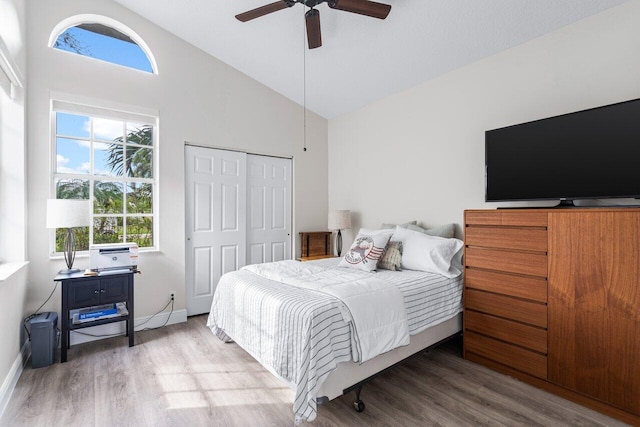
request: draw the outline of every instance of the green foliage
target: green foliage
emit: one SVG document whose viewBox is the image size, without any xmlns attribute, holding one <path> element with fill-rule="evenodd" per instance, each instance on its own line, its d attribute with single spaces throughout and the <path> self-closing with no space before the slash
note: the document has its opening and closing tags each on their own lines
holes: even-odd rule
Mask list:
<svg viewBox="0 0 640 427">
<path fill-rule="evenodd" d="M 127 217 L 127 226 L 128 240 L 137 242 L 140 247 L 148 247 L 153 246 L 153 221 L 152 217 L 143 217 Z"/>
<path fill-rule="evenodd" d="M 152 184 L 140 183 L 129 183 L 127 191 L 127 213 L 152 213 L 153 201 L 153 188 Z"/>
<path fill-rule="evenodd" d="M 123 185 L 121 182 L 101 181 L 95 181 L 94 186 L 94 213 L 99 214 L 123 214 Z"/>
<path fill-rule="evenodd" d="M 120 217 L 94 217 L 94 231 L 93 240 L 95 244 L 112 243 L 120 243 L 124 241 L 123 236 L 123 219 Z"/>
</svg>

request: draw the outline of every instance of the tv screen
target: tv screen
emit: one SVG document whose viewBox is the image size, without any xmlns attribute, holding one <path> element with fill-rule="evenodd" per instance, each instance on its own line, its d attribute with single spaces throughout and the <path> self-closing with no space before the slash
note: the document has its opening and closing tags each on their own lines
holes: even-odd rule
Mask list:
<svg viewBox="0 0 640 427">
<path fill-rule="evenodd" d="M 486 201 L 511 201 L 564 199 L 568 200 L 625 197 L 640 197 L 640 99 L 488 131 L 485 134 L 485 155 Z"/>
</svg>

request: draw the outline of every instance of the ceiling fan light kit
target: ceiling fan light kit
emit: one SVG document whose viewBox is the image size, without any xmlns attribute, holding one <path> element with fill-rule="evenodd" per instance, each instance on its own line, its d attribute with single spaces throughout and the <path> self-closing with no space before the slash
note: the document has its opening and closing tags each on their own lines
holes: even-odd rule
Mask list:
<svg viewBox="0 0 640 427">
<path fill-rule="evenodd" d="M 376 2 L 368 0 L 282 0 L 259 7 L 237 15 L 235 16 L 239 21 L 244 22 L 281 10 L 292 7 L 296 3 L 300 3 L 310 8 L 305 15 L 308 43 L 309 49 L 313 49 L 322 46 L 319 11 L 313 8 L 322 3 L 327 3 L 330 8 L 380 19 L 385 19 L 388 15 L 391 9 L 391 5 Z"/>
</svg>

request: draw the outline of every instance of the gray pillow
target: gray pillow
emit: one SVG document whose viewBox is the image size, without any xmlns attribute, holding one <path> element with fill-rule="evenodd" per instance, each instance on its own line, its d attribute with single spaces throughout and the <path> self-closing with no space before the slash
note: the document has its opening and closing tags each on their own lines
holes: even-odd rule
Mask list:
<svg viewBox="0 0 640 427">
<path fill-rule="evenodd" d="M 377 267 L 379 269 L 383 269 L 395 271 L 401 271 L 402 255 L 402 242 L 399 241 L 395 242 L 390 242 L 388 243 L 384 254 L 378 262 Z"/>
<path fill-rule="evenodd" d="M 405 223 L 401 224 L 383 223 L 381 227 L 383 229 L 394 229 L 396 226 L 397 225 L 403 228 L 407 228 L 410 225 L 416 225 L 417 223 L 417 221 L 412 221 Z"/>
<path fill-rule="evenodd" d="M 418 231 L 428 235 L 446 238 L 453 238 L 455 234 L 455 224 L 447 224 L 432 228 L 428 229 L 415 225 L 410 224 L 405 227 L 402 225 L 399 226 L 415 231 Z"/>
</svg>

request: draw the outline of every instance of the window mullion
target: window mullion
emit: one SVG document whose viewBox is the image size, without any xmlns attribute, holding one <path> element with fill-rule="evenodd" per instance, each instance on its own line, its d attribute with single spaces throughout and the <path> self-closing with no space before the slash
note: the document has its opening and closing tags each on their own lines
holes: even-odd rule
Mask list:
<svg viewBox="0 0 640 427">
<path fill-rule="evenodd" d="M 126 157 L 128 141 L 128 137 L 127 130 L 126 121 L 122 121 L 123 129 L 123 147 L 124 151 L 123 158 L 123 190 L 122 194 L 123 210 L 123 241 L 127 243 L 127 198 L 128 182 L 126 174 Z"/>
</svg>

